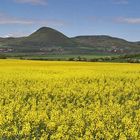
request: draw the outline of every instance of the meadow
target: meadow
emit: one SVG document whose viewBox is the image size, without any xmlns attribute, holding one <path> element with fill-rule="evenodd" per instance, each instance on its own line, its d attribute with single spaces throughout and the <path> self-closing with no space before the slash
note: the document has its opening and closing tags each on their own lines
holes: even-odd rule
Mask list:
<svg viewBox="0 0 140 140">
<path fill-rule="evenodd" d="M 0 139 L 5 140 L 13 140 L 17 139 L 30 140 L 93 140 L 136 140 L 140 139 L 140 64 L 114 63 L 102 63 L 80 62 L 71 62 L 45 61 L 9 60 L 0 60 Z"/>
</svg>

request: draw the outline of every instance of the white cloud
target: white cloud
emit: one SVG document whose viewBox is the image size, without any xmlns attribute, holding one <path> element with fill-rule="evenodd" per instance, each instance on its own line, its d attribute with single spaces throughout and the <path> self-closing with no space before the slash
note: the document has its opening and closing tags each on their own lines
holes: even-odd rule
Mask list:
<svg viewBox="0 0 140 140">
<path fill-rule="evenodd" d="M 36 19 L 32 19 L 22 18 L 14 17 L 9 15 L 3 14 L 0 13 L 0 25 L 12 24 L 27 25 L 32 25 L 47 26 L 62 26 L 68 23 L 65 22 L 65 21 L 57 19 L 42 19 L 44 20 Z"/>
<path fill-rule="evenodd" d="M 28 24 L 26 25 L 31 24 L 32 24 L 32 21 L 30 20 L 18 18 L 11 16 L 6 14 L 0 13 L 0 24 Z"/>
<path fill-rule="evenodd" d="M 115 22 L 121 23 L 134 24 L 140 24 L 140 18 L 131 18 L 119 17 L 121 18 L 117 18 L 116 17 Z"/>
<path fill-rule="evenodd" d="M 24 32 L 18 31 L 14 32 L 11 32 L 2 36 L 2 37 L 6 38 L 5 37 L 7 38 L 8 37 L 21 37 L 30 35 L 32 32 L 28 32 L 22 31 Z"/>
<path fill-rule="evenodd" d="M 140 17 L 113 17 L 115 18 L 111 17 L 113 18 L 109 17 L 93 17 L 95 16 L 88 18 L 88 20 L 96 22 L 100 22 L 98 21 L 103 22 L 109 22 L 107 23 L 112 22 L 117 23 L 132 24 L 140 24 Z"/>
<path fill-rule="evenodd" d="M 22 3 L 26 3 L 36 5 L 46 5 L 47 1 L 45 0 L 14 0 L 15 2 Z"/>
<path fill-rule="evenodd" d="M 127 0 L 113 0 L 113 3 L 116 4 L 128 4 L 130 2 Z"/>
</svg>

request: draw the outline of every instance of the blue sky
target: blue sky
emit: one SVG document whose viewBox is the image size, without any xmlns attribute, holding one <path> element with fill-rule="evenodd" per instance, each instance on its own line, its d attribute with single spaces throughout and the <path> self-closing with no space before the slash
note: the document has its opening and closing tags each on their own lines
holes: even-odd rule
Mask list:
<svg viewBox="0 0 140 140">
<path fill-rule="evenodd" d="M 56 29 L 62 32 L 69 37 L 73 36 L 82 35 L 108 35 L 126 39 L 130 41 L 140 41 L 140 0 L 1 0 L 0 7 L 0 37 L 15 36 L 26 36 L 43 26 L 48 26 Z"/>
</svg>

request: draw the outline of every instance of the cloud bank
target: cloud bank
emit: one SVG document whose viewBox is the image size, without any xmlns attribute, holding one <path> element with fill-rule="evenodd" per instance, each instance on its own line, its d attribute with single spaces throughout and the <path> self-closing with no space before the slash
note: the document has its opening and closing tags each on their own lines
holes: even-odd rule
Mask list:
<svg viewBox="0 0 140 140">
<path fill-rule="evenodd" d="M 0 13 L 0 25 L 12 24 L 27 25 L 33 25 L 46 26 L 50 26 L 48 25 L 55 26 L 65 26 L 63 25 L 68 24 L 64 21 L 59 19 L 42 19 L 44 20 L 38 19 L 31 19 L 21 18 L 15 17 L 8 15 Z"/>
<path fill-rule="evenodd" d="M 127 0 L 113 0 L 113 3 L 116 4 L 128 4 L 130 2 Z"/>
<path fill-rule="evenodd" d="M 115 21 L 119 23 L 123 23 L 132 24 L 140 24 L 140 18 L 133 18 L 129 17 L 131 18 L 119 17 L 121 18 L 116 18 Z"/>
<path fill-rule="evenodd" d="M 34 5 L 46 5 L 47 3 L 47 1 L 45 0 L 14 0 L 15 2 L 22 3 L 26 3 Z"/>
</svg>

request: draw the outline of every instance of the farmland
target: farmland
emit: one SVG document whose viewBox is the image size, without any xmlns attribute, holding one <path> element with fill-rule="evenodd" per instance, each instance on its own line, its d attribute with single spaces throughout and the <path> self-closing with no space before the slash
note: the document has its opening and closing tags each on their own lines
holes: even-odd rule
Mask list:
<svg viewBox="0 0 140 140">
<path fill-rule="evenodd" d="M 44 62 L 39 61 L 15 60 L 0 60 L 0 139 L 22 139 L 61 140 L 92 140 L 96 139 L 115 140 L 125 140 L 129 139 L 136 140 L 140 139 L 140 64 L 114 63 L 69 62 L 48 61 Z"/>
</svg>

